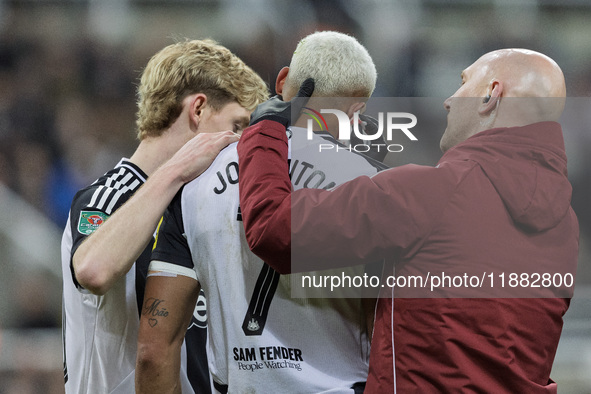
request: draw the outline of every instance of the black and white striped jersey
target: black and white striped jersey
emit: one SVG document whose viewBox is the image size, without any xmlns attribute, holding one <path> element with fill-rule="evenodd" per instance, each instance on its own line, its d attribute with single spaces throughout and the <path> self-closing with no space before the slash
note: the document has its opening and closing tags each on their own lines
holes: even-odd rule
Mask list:
<svg viewBox="0 0 591 394">
<path fill-rule="evenodd" d="M 95 231 L 123 204 L 130 198 L 146 180 L 146 175 L 141 169 L 126 159 L 122 159 L 117 166 L 98 179 L 91 185 L 79 191 L 74 197 L 62 241 L 63 311 L 64 373 L 66 393 L 131 393 L 135 391 L 134 381 L 139 319 L 151 249 L 151 243 L 144 251 L 127 274 L 118 280 L 106 294 L 101 296 L 94 295 L 82 288 L 76 280 L 71 263 L 73 255 L 84 239 Z M 205 351 L 206 332 L 203 317 L 199 315 L 199 322 L 194 318 L 194 324 L 187 333 L 187 340 L 194 344 L 195 351 L 190 354 L 195 360 L 188 361 L 194 376 L 190 379 L 183 373 L 184 392 L 192 392 L 191 383 L 208 393 L 210 388 Z M 186 358 L 182 363 L 186 370 L 187 363 Z"/>
<path fill-rule="evenodd" d="M 208 326 L 209 334 L 208 357 L 210 370 L 219 392 L 307 392 L 354 393 L 364 384 L 368 371 L 369 342 L 366 330 L 363 300 L 358 298 L 293 298 L 291 292 L 292 275 L 280 275 L 251 252 L 245 238 L 239 204 L 238 185 L 238 158 L 234 143 L 222 151 L 211 166 L 199 177 L 185 186 L 169 206 L 159 229 L 157 241 L 152 256 L 151 269 L 178 273 L 185 269 L 185 276 L 197 278 L 208 297 Z M 330 188 L 358 175 L 373 175 L 384 166 L 364 156 L 342 150 L 338 153 L 318 154 L 318 143 L 339 144 L 328 135 L 315 135 L 315 141 L 294 143 L 295 136 L 305 135 L 305 131 L 293 128 L 294 136 L 290 141 L 292 183 L 296 189 L 304 187 Z M 363 267 L 351 268 L 350 274 L 363 274 Z"/>
</svg>

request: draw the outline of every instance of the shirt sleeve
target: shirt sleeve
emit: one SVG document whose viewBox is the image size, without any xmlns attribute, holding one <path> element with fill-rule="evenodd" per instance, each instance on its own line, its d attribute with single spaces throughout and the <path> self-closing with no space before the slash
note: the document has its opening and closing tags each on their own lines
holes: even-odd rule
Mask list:
<svg viewBox="0 0 591 394">
<path fill-rule="evenodd" d="M 104 210 L 99 208 L 96 203 L 93 203 L 93 198 L 99 187 L 93 185 L 77 192 L 72 202 L 70 213 L 70 222 L 72 238 L 72 246 L 70 252 L 70 269 L 73 281 L 78 290 L 83 288 L 77 281 L 72 263 L 72 259 L 75 253 L 82 242 L 102 225 L 110 216 Z"/>
<path fill-rule="evenodd" d="M 152 252 L 151 260 L 162 262 L 190 269 L 194 267 L 190 250 L 185 234 L 182 214 L 181 197 L 183 189 L 182 187 L 167 208 L 159 224 Z"/>
<path fill-rule="evenodd" d="M 428 234 L 456 185 L 447 178 L 447 169 L 413 165 L 402 166 L 381 172 L 373 177 L 361 176 L 330 190 L 301 189 L 292 193 L 288 172 L 285 164 L 287 159 L 287 142 L 284 128 L 278 122 L 262 121 L 244 131 L 238 146 L 240 177 L 240 197 L 246 236 L 251 250 L 280 273 L 301 272 L 348 266 L 407 255 L 417 250 Z"/>
<path fill-rule="evenodd" d="M 104 210 L 97 207 L 96 204 L 92 204 L 93 196 L 97 191 L 99 187 L 91 186 L 79 191 L 75 196 L 72 202 L 70 214 L 71 218 L 72 241 L 71 258 L 84 239 L 98 229 L 110 216 Z"/>
</svg>

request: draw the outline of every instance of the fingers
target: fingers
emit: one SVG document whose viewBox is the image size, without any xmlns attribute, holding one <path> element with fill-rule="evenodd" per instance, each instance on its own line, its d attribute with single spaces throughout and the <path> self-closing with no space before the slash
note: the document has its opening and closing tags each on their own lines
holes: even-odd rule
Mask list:
<svg viewBox="0 0 591 394">
<path fill-rule="evenodd" d="M 256 109 L 252 113 L 250 119 L 249 125 L 253 125 L 266 118 L 271 115 L 277 115 L 281 116 L 281 113 L 286 107 L 285 103 L 280 95 L 275 95 L 265 102 L 258 105 Z"/>
<path fill-rule="evenodd" d="M 230 144 L 239 141 L 239 135 L 231 131 L 221 131 L 223 132 L 205 133 L 199 133 L 185 144 L 171 159 L 169 159 L 166 165 L 171 166 L 177 169 L 179 176 L 183 183 L 189 182 L 202 173 L 209 167 L 221 150 Z"/>
<path fill-rule="evenodd" d="M 313 78 L 307 78 L 302 84 L 297 94 L 296 93 L 296 97 L 311 97 L 314 91 L 315 86 L 315 82 Z"/>
<path fill-rule="evenodd" d="M 224 148 L 230 144 L 239 140 L 239 135 L 231 131 L 221 131 L 223 132 L 205 133 L 201 133 L 192 138 L 192 139 L 183 146 L 179 152 L 183 151 L 191 155 L 206 155 L 211 152 L 215 155 Z M 180 156 L 183 153 L 179 153 Z"/>
<path fill-rule="evenodd" d="M 291 102 L 291 115 L 293 119 L 292 125 L 298 119 L 303 108 L 307 103 L 309 99 L 313 93 L 315 84 L 314 79 L 308 77 L 302 84 L 298 92 L 294 98 Z"/>
<path fill-rule="evenodd" d="M 217 149 L 218 152 L 230 144 L 239 141 L 240 136 L 232 131 L 222 131 L 224 132 L 214 133 L 216 138 L 214 140 L 214 149 Z"/>
</svg>

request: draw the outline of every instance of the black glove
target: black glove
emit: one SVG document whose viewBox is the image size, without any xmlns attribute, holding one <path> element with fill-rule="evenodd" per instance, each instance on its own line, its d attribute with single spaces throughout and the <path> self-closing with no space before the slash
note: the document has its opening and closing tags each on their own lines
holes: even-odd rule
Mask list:
<svg viewBox="0 0 591 394">
<path fill-rule="evenodd" d="M 387 153 L 388 153 L 383 135 L 376 139 L 371 141 L 366 141 L 359 139 L 353 132 L 351 135 L 351 145 L 365 144 L 370 146 L 370 149 L 366 152 L 364 154 L 382 163 Z M 370 116 L 359 114 L 360 126 L 360 133 L 367 135 L 374 135 L 377 131 L 379 127 L 378 120 Z M 382 146 L 378 146 L 379 143 Z"/>
<path fill-rule="evenodd" d="M 283 101 L 281 96 L 278 95 L 271 98 L 265 102 L 257 106 L 250 118 L 250 125 L 253 125 L 263 120 L 270 120 L 278 122 L 284 125 L 286 128 L 291 125 L 292 121 L 291 116 L 292 113 L 299 114 L 313 93 L 314 89 L 314 79 L 308 77 L 302 84 L 297 94 L 292 100 L 287 102 Z"/>
</svg>

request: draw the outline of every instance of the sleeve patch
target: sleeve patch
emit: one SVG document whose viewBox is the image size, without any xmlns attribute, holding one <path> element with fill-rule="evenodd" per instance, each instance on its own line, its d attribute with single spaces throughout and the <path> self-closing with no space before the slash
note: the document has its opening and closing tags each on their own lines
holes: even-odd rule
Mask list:
<svg viewBox="0 0 591 394">
<path fill-rule="evenodd" d="M 81 211 L 79 219 L 77 228 L 79 233 L 85 235 L 89 235 L 96 231 L 108 218 L 110 216 L 100 211 Z"/>
</svg>

